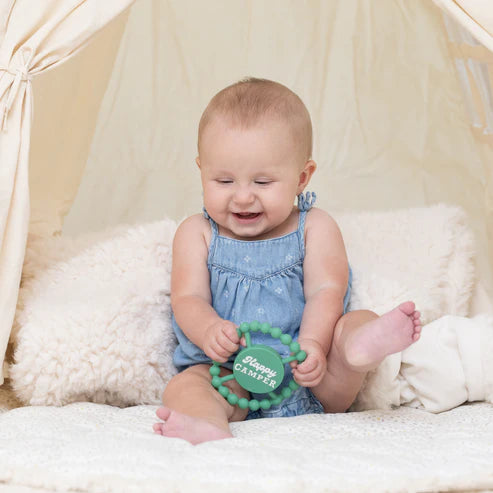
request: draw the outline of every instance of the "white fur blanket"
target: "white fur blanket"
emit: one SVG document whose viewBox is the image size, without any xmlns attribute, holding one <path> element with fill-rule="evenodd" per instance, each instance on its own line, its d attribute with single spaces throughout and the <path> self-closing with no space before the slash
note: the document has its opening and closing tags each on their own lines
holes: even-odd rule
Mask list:
<svg viewBox="0 0 493 493">
<path fill-rule="evenodd" d="M 59 405 L 84 400 L 121 406 L 159 403 L 163 388 L 175 371 L 171 359 L 175 344 L 170 325 L 169 288 L 172 240 L 176 225 L 172 220 L 73 238 L 31 238 L 28 247 L 13 336 L 16 363 L 11 367 L 11 378 L 18 397 L 25 403 L 33 405 Z M 335 215 L 343 233 L 354 275 L 350 309 L 368 308 L 381 313 L 408 299 L 415 300 L 425 324 L 446 314 L 467 316 L 473 284 L 473 239 L 463 211 L 455 207 L 439 205 L 433 207 L 383 212 L 348 213 Z M 387 362 L 369 378 L 356 404 L 358 409 L 385 408 L 396 403 L 389 384 L 389 372 L 396 377 L 394 362 Z"/>
<path fill-rule="evenodd" d="M 173 343 L 169 328 L 169 246 L 175 224 L 169 221 L 79 238 L 31 239 L 16 320 L 16 363 L 11 370 L 16 393 L 25 403 L 37 404 L 0 413 L 0 491 L 155 492 L 227 492 L 245 489 L 262 492 L 341 492 L 479 490 L 493 487 L 493 405 L 485 403 L 464 405 L 438 415 L 410 407 L 330 415 L 309 415 L 292 418 L 248 421 L 231 425 L 236 438 L 194 446 L 180 439 L 168 439 L 152 434 L 156 405 L 121 408 L 79 401 L 89 400 L 122 405 L 158 402 L 162 389 L 174 371 L 170 362 Z M 462 211 L 452 207 L 438 206 L 424 209 L 339 216 L 355 275 L 353 308 L 366 307 L 380 312 L 407 298 L 415 299 L 429 324 L 423 329 L 423 340 L 411 352 L 390 358 L 370 377 L 355 406 L 387 408 L 401 404 L 414 407 L 449 406 L 491 395 L 490 374 L 480 355 L 490 351 L 491 319 L 443 318 L 445 314 L 466 316 L 473 283 L 472 240 Z M 455 362 L 455 373 L 441 370 L 440 362 Z M 446 402 L 440 392 L 444 380 L 454 388 L 444 387 Z M 62 407 L 44 407 L 48 404 L 66 405 Z M 483 370 L 479 386 L 478 371 Z"/>
</svg>

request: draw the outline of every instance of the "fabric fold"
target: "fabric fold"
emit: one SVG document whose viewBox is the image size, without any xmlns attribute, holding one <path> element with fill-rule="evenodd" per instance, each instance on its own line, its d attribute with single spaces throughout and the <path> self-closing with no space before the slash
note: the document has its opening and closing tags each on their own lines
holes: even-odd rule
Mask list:
<svg viewBox="0 0 493 493">
<path fill-rule="evenodd" d="M 0 164 L 0 380 L 3 384 L 2 363 L 9 338 L 15 311 L 29 222 L 30 206 L 28 173 L 33 105 L 32 89 L 30 81 L 33 76 L 64 62 L 85 45 L 101 29 L 132 4 L 134 0 L 108 0 L 103 3 L 96 0 L 54 0 L 38 3 L 34 9 L 30 0 L 18 0 L 1 12 L 3 38 L 0 48 Z"/>
<path fill-rule="evenodd" d="M 363 398 L 359 398 L 359 410 L 396 406 L 400 405 L 422 409 L 434 413 L 445 412 L 466 402 L 483 401 L 493 402 L 493 362 L 491 356 L 493 349 L 493 317 L 489 315 L 479 315 L 473 318 L 454 316 L 445 316 L 423 327 L 421 339 L 400 353 L 386 358 L 375 374 L 371 374 L 364 389 Z M 395 371 L 398 363 L 399 369 Z"/>
</svg>

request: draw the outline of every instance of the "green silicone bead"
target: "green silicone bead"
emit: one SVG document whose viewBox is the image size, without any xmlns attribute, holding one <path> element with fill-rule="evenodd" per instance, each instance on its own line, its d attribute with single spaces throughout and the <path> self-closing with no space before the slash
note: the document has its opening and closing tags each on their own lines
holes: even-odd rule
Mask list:
<svg viewBox="0 0 493 493">
<path fill-rule="evenodd" d="M 289 347 L 290 347 L 291 352 L 295 353 L 299 352 L 300 348 L 300 346 L 298 342 L 292 342 Z"/>
<path fill-rule="evenodd" d="M 217 388 L 221 385 L 221 379 L 220 377 L 216 375 L 217 376 L 213 376 L 212 381 L 212 385 Z"/>
<path fill-rule="evenodd" d="M 253 399 L 249 401 L 249 406 L 250 410 L 255 411 L 259 409 L 260 405 L 258 400 L 254 399 Z"/>
<path fill-rule="evenodd" d="M 280 337 L 280 341 L 285 345 L 289 345 L 292 341 L 292 337 L 288 334 L 282 334 Z"/>
<path fill-rule="evenodd" d="M 295 390 L 299 388 L 299 385 L 293 380 L 291 380 L 288 385 L 291 390 Z"/>
<path fill-rule="evenodd" d="M 229 395 L 230 391 L 228 388 L 222 385 L 218 388 L 219 393 L 224 397 L 227 397 Z"/>
<path fill-rule="evenodd" d="M 300 362 L 304 361 L 306 359 L 306 355 L 307 356 L 305 351 L 299 351 L 296 355 L 297 360 Z"/>
<path fill-rule="evenodd" d="M 240 326 L 239 328 L 242 333 L 244 333 L 249 332 L 250 328 L 250 324 L 243 322 Z"/>
<path fill-rule="evenodd" d="M 282 396 L 285 398 L 291 397 L 292 391 L 289 387 L 284 387 L 281 391 Z"/>
<path fill-rule="evenodd" d="M 281 336 L 282 332 L 280 328 L 272 328 L 271 333 L 271 335 L 272 337 L 277 339 L 278 338 Z"/>
<path fill-rule="evenodd" d="M 271 328 L 270 324 L 266 323 L 262 323 L 260 326 L 260 329 L 262 333 L 266 334 L 270 332 Z"/>
<path fill-rule="evenodd" d="M 254 321 L 250 323 L 250 329 L 255 332 L 259 330 L 260 330 L 260 323 L 258 321 Z"/>
<path fill-rule="evenodd" d="M 218 366 L 213 365 L 209 370 L 209 373 L 213 376 L 218 376 L 220 373 L 220 367 Z"/>
<path fill-rule="evenodd" d="M 282 401 L 283 400 L 282 397 L 279 396 L 271 400 L 271 404 L 274 406 L 275 406 L 279 405 Z"/>
<path fill-rule="evenodd" d="M 269 399 L 264 399 L 260 401 L 260 407 L 265 410 L 269 409 L 271 407 L 271 403 Z"/>
<path fill-rule="evenodd" d="M 238 407 L 241 409 L 246 409 L 249 407 L 249 403 L 248 399 L 244 398 L 240 398 L 238 402 Z"/>
<path fill-rule="evenodd" d="M 232 393 L 230 393 L 227 397 L 228 402 L 232 405 L 236 405 L 238 403 L 239 399 L 239 398 L 236 394 Z"/>
</svg>

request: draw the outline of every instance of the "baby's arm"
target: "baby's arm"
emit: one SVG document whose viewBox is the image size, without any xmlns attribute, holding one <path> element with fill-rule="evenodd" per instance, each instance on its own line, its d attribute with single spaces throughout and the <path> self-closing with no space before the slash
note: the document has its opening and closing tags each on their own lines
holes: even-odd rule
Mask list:
<svg viewBox="0 0 493 493">
<path fill-rule="evenodd" d="M 304 363 L 299 365 L 293 372 L 297 382 L 306 386 L 315 386 L 320 382 L 326 369 L 326 360 L 332 341 L 334 326 L 343 313 L 343 301 L 347 289 L 348 277 L 348 262 L 342 235 L 335 221 L 325 212 L 320 209 L 314 208 L 307 214 L 306 231 L 306 253 L 303 267 L 304 273 L 304 291 L 306 303 L 300 328 L 299 341 L 302 349 L 306 350 L 308 356 Z"/>
<path fill-rule="evenodd" d="M 237 334 L 235 324 L 220 317 L 212 307 L 212 299 L 210 289 L 210 279 L 207 264 L 208 249 L 207 237 L 210 233 L 210 227 L 207 220 L 200 215 L 194 215 L 185 220 L 178 228 L 173 243 L 173 254 L 171 284 L 171 303 L 174 315 L 177 323 L 188 338 L 205 352 L 210 358 L 220 362 L 225 362 L 229 356 L 239 348 L 239 338 Z"/>
</svg>

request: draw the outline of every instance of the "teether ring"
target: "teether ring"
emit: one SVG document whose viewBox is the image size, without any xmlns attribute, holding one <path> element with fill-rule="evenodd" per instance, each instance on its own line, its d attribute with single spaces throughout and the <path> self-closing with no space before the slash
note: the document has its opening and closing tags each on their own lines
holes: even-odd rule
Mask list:
<svg viewBox="0 0 493 493">
<path fill-rule="evenodd" d="M 242 409 L 258 410 L 259 408 L 268 409 L 273 405 L 277 405 L 292 394 L 299 386 L 292 378 L 278 395 L 274 391 L 282 383 L 284 376 L 284 365 L 292 361 L 303 362 L 306 358 L 306 353 L 300 349 L 298 342 L 293 342 L 291 336 L 282 332 L 280 328 L 273 328 L 268 324 L 255 321 L 250 323 L 243 322 L 237 330 L 239 337 L 245 337 L 246 347 L 239 352 L 234 361 L 232 374 L 223 377 L 219 376 L 221 363 L 214 361 L 209 371 L 212 376 L 212 384 L 225 399 L 232 405 L 236 405 Z M 292 356 L 282 358 L 279 353 L 270 347 L 262 344 L 252 344 L 250 331 L 255 332 L 259 331 L 281 341 L 285 345 L 289 347 Z M 269 395 L 270 399 L 265 398 L 261 400 L 240 398 L 222 383 L 235 379 L 241 387 L 250 392 Z"/>
</svg>

